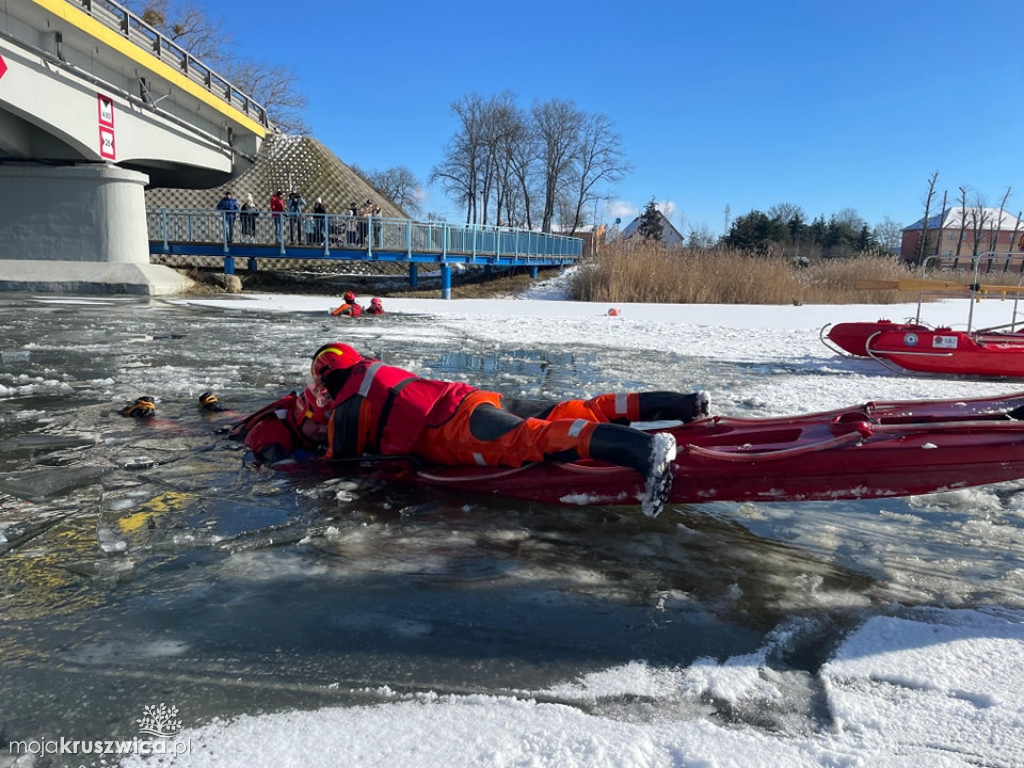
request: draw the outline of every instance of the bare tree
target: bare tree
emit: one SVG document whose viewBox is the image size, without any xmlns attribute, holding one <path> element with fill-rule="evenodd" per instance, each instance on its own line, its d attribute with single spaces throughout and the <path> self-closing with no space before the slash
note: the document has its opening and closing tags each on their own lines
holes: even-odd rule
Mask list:
<svg viewBox="0 0 1024 768">
<path fill-rule="evenodd" d="M 791 203 L 776 203 L 769 207 L 766 212 L 769 217 L 787 223 L 798 216 L 801 220 L 806 218 L 804 211 L 801 206 Z"/>
<path fill-rule="evenodd" d="M 358 167 L 352 166 L 355 170 L 385 197 L 400 207 L 407 213 L 415 215 L 421 213 L 421 205 L 420 198 L 422 186 L 410 169 L 404 166 L 397 166 L 381 171 L 364 171 Z"/>
<path fill-rule="evenodd" d="M 211 17 L 195 2 L 172 2 L 168 0 L 127 0 L 126 7 L 141 18 L 146 23 L 205 63 L 216 68 L 228 58 L 234 42 L 229 34 L 223 31 L 223 21 Z"/>
<path fill-rule="evenodd" d="M 475 92 L 452 103 L 450 108 L 460 124 L 460 129 L 445 148 L 442 161 L 433 167 L 428 177 L 428 183 L 440 182 L 448 195 L 458 203 L 466 206 L 466 224 L 478 222 L 478 202 L 481 171 L 485 164 L 486 151 L 484 114 L 486 110 L 484 100 Z"/>
<path fill-rule="evenodd" d="M 572 102 L 553 99 L 546 102 L 535 104 L 531 111 L 540 151 L 544 192 L 544 206 L 540 231 L 551 233 L 557 202 L 569 180 L 570 173 L 577 156 L 585 116 Z"/>
<path fill-rule="evenodd" d="M 915 255 L 915 261 L 919 264 L 923 263 L 928 245 L 928 240 L 929 222 L 931 207 L 935 192 L 935 188 L 939 174 L 936 170 L 928 180 L 928 188 L 924 203 L 924 207 L 923 228 L 921 237 L 917 245 L 917 252 Z"/>
<path fill-rule="evenodd" d="M 984 201 L 980 195 L 975 194 L 975 202 L 970 212 L 970 223 L 972 242 L 972 256 L 976 258 L 981 252 L 985 235 L 985 230 L 989 224 L 990 216 Z"/>
<path fill-rule="evenodd" d="M 572 171 L 572 198 L 574 208 L 569 221 L 562 220 L 563 225 L 569 224 L 572 235 L 583 222 L 583 211 L 586 206 L 602 198 L 601 184 L 618 182 L 631 170 L 621 149 L 621 137 L 613 130 L 611 122 L 605 115 L 590 115 L 584 120 L 581 128 L 575 166 Z"/>
<path fill-rule="evenodd" d="M 520 223 L 533 230 L 533 201 L 539 193 L 535 193 L 537 173 L 541 155 L 541 146 L 523 111 L 517 111 L 516 118 L 506 135 L 507 144 L 505 149 L 509 180 L 506 189 L 509 195 L 506 204 L 509 221 Z"/>
<path fill-rule="evenodd" d="M 266 109 L 269 119 L 283 133 L 309 135 L 310 129 L 303 116 L 307 103 L 306 96 L 299 90 L 294 73 L 285 66 L 267 64 L 253 61 L 231 60 L 225 64 L 224 74 L 238 88 L 252 97 Z"/>
<path fill-rule="evenodd" d="M 574 232 L 584 221 L 586 208 L 607 194 L 603 184 L 619 180 L 629 170 L 621 149 L 621 140 L 604 115 L 587 115 L 570 102 L 555 100 L 536 104 L 526 113 L 515 104 L 515 96 L 507 91 L 487 99 L 473 92 L 450 105 L 460 127 L 446 146 L 441 162 L 432 168 L 427 182 L 440 182 L 449 198 L 466 207 L 466 223 L 516 223 L 533 229 L 537 199 L 543 201 L 540 229 L 550 232 L 555 219 Z"/>
<path fill-rule="evenodd" d="M 1019 211 L 1016 217 L 1015 223 L 1008 248 L 1008 253 L 1012 253 L 1024 251 L 1024 235 L 1018 240 L 1018 233 L 1022 224 L 1021 217 L 1024 212 Z"/>
<path fill-rule="evenodd" d="M 686 243 L 687 247 L 704 250 L 709 249 L 715 246 L 717 239 L 711 232 L 708 226 L 703 223 L 695 227 L 691 226 L 689 229 Z"/>
<path fill-rule="evenodd" d="M 992 222 L 990 229 L 990 236 L 988 250 L 993 252 L 997 250 L 999 232 L 1001 231 L 1004 210 L 1012 189 L 1008 186 L 1000 203 L 996 220 Z"/>
<path fill-rule="evenodd" d="M 960 193 L 960 224 L 955 256 L 960 257 L 962 254 L 962 246 L 965 239 L 967 224 L 967 204 L 968 186 L 960 186 L 958 189 Z"/>
<path fill-rule="evenodd" d="M 859 231 L 867 224 L 855 209 L 851 207 L 845 207 L 835 214 L 834 219 L 838 224 L 845 225 L 851 231 Z"/>
<path fill-rule="evenodd" d="M 222 20 L 210 17 L 202 5 L 192 0 L 128 0 L 127 7 L 152 27 L 185 49 L 198 59 L 217 70 L 237 88 L 253 98 L 266 109 L 269 120 L 280 130 L 287 133 L 310 133 L 302 115 L 307 103 L 306 97 L 299 89 L 296 76 L 288 67 L 267 62 L 241 59 L 234 52 L 234 42 L 229 33 L 225 32 Z"/>
<path fill-rule="evenodd" d="M 880 224 L 876 225 L 873 231 L 874 238 L 879 245 L 886 253 L 895 254 L 899 253 L 902 240 L 902 226 L 886 215 Z"/>
</svg>

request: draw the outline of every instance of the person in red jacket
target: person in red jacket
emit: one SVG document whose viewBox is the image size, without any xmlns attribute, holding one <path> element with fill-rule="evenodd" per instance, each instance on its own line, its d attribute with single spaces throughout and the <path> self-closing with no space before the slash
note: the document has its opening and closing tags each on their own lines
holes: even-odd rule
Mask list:
<svg viewBox="0 0 1024 768">
<path fill-rule="evenodd" d="M 318 349 L 311 364 L 312 384 L 288 403 L 280 401 L 260 411 L 240 426 L 239 434 L 258 457 L 289 456 L 300 450 L 326 458 L 411 454 L 438 465 L 519 466 L 531 462 L 591 459 L 634 469 L 646 480 L 642 506 L 646 515 L 657 516 L 671 490 L 671 463 L 677 452 L 672 434 L 647 432 L 624 425 L 630 421 L 664 419 L 689 421 L 707 414 L 708 404 L 706 393 L 633 393 L 551 403 L 509 402 L 523 413 L 508 409 L 500 393 L 477 389 L 465 383 L 422 378 L 412 372 L 365 357 L 346 344 L 332 343 Z M 263 425 L 260 435 L 255 431 L 275 407 L 284 413 L 274 415 L 282 424 Z"/>
<path fill-rule="evenodd" d="M 278 243 L 283 243 L 283 217 L 285 210 L 285 204 L 282 191 L 279 190 L 274 192 L 269 201 L 269 207 L 275 228 L 275 235 Z"/>
<path fill-rule="evenodd" d="M 352 291 L 347 291 L 343 296 L 343 303 L 338 307 L 330 311 L 331 316 L 339 316 L 358 317 L 363 314 L 363 309 L 356 301 L 356 297 Z"/>
<path fill-rule="evenodd" d="M 369 305 L 364 310 L 365 313 L 371 315 L 381 315 L 385 314 L 382 301 L 379 297 L 373 297 Z"/>
</svg>

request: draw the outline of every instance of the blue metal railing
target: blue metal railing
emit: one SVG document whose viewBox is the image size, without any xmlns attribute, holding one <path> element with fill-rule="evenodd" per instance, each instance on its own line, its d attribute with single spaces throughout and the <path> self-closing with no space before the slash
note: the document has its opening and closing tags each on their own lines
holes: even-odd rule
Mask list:
<svg viewBox="0 0 1024 768">
<path fill-rule="evenodd" d="M 363 217 L 335 214 L 273 214 L 267 211 L 231 213 L 206 209 L 154 208 L 147 208 L 147 223 L 152 252 L 210 254 L 209 246 L 215 246 L 225 255 L 352 259 L 406 260 L 524 265 L 561 265 L 574 262 L 582 255 L 583 245 L 580 238 L 486 225 L 464 225 L 382 217 Z"/>
</svg>

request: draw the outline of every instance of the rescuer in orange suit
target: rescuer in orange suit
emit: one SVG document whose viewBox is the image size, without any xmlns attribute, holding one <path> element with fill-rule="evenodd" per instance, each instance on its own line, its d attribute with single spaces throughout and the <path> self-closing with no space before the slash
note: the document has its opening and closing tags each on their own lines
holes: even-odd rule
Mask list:
<svg viewBox="0 0 1024 768">
<path fill-rule="evenodd" d="M 709 402 L 704 391 L 692 393 L 653 392 L 603 395 L 591 399 L 557 402 L 505 401 L 499 393 L 477 389 L 465 383 L 422 378 L 411 372 L 361 355 L 349 345 L 334 342 L 318 349 L 311 364 L 312 383 L 301 394 L 294 393 L 257 412 L 236 428 L 236 433 L 260 460 L 271 462 L 301 454 L 328 458 L 411 454 L 437 465 L 519 466 L 532 462 L 592 459 L 637 470 L 645 479 L 644 513 L 657 516 L 671 490 L 671 463 L 677 451 L 672 434 L 653 434 L 625 425 L 630 422 L 666 419 L 689 421 L 707 414 Z"/>
<path fill-rule="evenodd" d="M 356 301 L 355 294 L 351 291 L 347 291 L 343 296 L 343 303 L 338 307 L 330 311 L 331 316 L 341 316 L 358 317 L 363 314 L 363 309 Z"/>
</svg>

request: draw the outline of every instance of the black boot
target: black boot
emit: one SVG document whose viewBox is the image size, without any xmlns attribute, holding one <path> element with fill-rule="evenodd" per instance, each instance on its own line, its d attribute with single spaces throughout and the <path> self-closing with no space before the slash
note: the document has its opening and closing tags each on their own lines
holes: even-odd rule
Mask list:
<svg viewBox="0 0 1024 768">
<path fill-rule="evenodd" d="M 703 389 L 693 393 L 661 392 L 644 392 L 639 394 L 639 421 L 679 420 L 685 423 L 708 416 L 710 405 L 709 397 Z"/>
<path fill-rule="evenodd" d="M 592 459 L 634 469 L 641 474 L 645 482 L 645 489 L 641 502 L 644 514 L 654 518 L 660 513 L 671 492 L 673 479 L 672 462 L 676 455 L 675 437 L 668 433 L 653 434 L 627 427 L 608 424 L 600 424 L 595 427 L 590 440 L 589 452 Z"/>
</svg>

